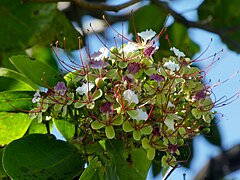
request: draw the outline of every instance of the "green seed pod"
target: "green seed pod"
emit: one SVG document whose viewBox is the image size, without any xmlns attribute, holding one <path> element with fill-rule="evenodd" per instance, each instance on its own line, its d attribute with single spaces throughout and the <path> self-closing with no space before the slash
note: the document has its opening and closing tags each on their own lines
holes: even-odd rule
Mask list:
<svg viewBox="0 0 240 180">
<path fill-rule="evenodd" d="M 123 130 L 126 132 L 130 132 L 134 130 L 133 126 L 128 122 L 130 121 L 125 121 L 122 126 Z"/>
<path fill-rule="evenodd" d="M 108 126 L 106 126 L 105 129 L 106 137 L 109 139 L 113 139 L 115 136 L 115 131 L 112 125 Z"/>
<path fill-rule="evenodd" d="M 156 152 L 155 148 L 151 147 L 147 150 L 147 157 L 149 160 L 153 160 L 155 156 L 155 152 Z"/>
<path fill-rule="evenodd" d="M 204 128 L 202 131 L 202 132 L 207 134 L 208 133 L 210 132 L 210 128 Z"/>
<path fill-rule="evenodd" d="M 91 124 L 92 129 L 96 129 L 94 130 L 99 129 L 100 129 L 104 127 L 106 125 L 98 121 L 93 121 Z"/>
<path fill-rule="evenodd" d="M 139 141 L 141 139 L 141 135 L 140 131 L 134 130 L 133 132 L 133 136 L 134 140 Z"/>
<path fill-rule="evenodd" d="M 142 146 L 144 149 L 148 149 L 152 146 L 149 145 L 149 140 L 147 138 L 143 138 L 142 141 Z"/>
</svg>

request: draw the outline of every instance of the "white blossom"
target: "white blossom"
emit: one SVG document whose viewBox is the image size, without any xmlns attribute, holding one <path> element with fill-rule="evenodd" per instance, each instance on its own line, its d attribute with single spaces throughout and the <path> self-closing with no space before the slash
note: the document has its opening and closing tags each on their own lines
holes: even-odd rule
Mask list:
<svg viewBox="0 0 240 180">
<path fill-rule="evenodd" d="M 92 83 L 83 83 L 83 85 L 77 88 L 76 91 L 78 93 L 81 95 L 87 94 L 90 90 L 91 92 L 91 90 L 94 86 L 94 84 Z"/>
<path fill-rule="evenodd" d="M 122 49 L 123 52 L 127 54 L 131 52 L 133 52 L 137 50 L 138 50 L 138 48 L 134 43 L 130 42 L 129 41 L 126 45 L 125 43 Z"/>
<path fill-rule="evenodd" d="M 34 103 L 39 103 L 41 99 L 40 90 L 39 89 L 35 91 L 37 92 L 35 93 L 33 98 L 32 101 Z"/>
<path fill-rule="evenodd" d="M 174 53 L 178 58 L 178 59 L 182 57 L 185 57 L 185 54 L 178 49 L 174 47 L 170 48 L 170 50 L 174 52 Z"/>
<path fill-rule="evenodd" d="M 155 33 L 152 29 L 148 30 L 147 30 L 140 33 L 137 33 L 139 37 L 140 36 L 142 38 L 143 42 L 143 44 L 146 44 L 148 40 L 150 40 L 156 35 L 156 31 Z"/>
<path fill-rule="evenodd" d="M 96 61 L 104 60 L 104 59 L 108 57 L 109 52 L 108 48 L 104 47 L 101 47 L 98 52 L 94 52 L 91 56 L 91 60 L 92 59 Z"/>
<path fill-rule="evenodd" d="M 129 102 L 130 105 L 132 102 L 136 104 L 140 103 L 139 102 L 137 95 L 131 90 L 129 89 L 125 91 L 124 90 L 123 97 L 124 99 Z"/>
<path fill-rule="evenodd" d="M 171 102 L 169 101 L 167 105 L 167 107 L 175 107 L 175 105 Z"/>
<path fill-rule="evenodd" d="M 179 65 L 174 62 L 170 60 L 170 61 L 164 63 L 164 67 L 167 67 L 170 71 L 175 72 L 173 71 L 178 71 L 180 69 Z"/>
<path fill-rule="evenodd" d="M 147 120 L 148 116 L 148 114 L 141 109 L 137 109 L 136 112 L 137 112 L 137 116 L 134 118 L 137 120 Z"/>
</svg>

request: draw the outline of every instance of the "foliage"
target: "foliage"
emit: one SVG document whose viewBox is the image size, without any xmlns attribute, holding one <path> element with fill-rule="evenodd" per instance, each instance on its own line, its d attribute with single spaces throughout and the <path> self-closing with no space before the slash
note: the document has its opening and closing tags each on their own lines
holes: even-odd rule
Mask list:
<svg viewBox="0 0 240 180">
<path fill-rule="evenodd" d="M 175 167 L 181 164 L 188 167 L 192 157 L 186 152 L 192 151 L 192 138 L 201 133 L 210 133 L 207 139 L 214 145 L 221 146 L 221 140 L 219 131 L 214 121 L 213 103 L 210 97 L 211 91 L 210 87 L 204 84 L 204 77 L 199 68 L 193 66 L 191 58 L 200 48 L 188 37 L 188 27 L 196 27 L 218 33 L 227 46 L 238 53 L 240 45 L 238 29 L 240 16 L 236 0 L 228 1 L 224 0 L 211 2 L 206 0 L 200 6 L 198 10 L 200 20 L 196 22 L 188 21 L 180 14 L 173 11 L 167 3 L 153 0 L 149 5 L 145 5 L 137 10 L 134 15 L 134 22 L 126 15 L 125 20 L 129 21 L 129 31 L 135 35 L 136 42 L 129 40 L 120 34 L 121 44 L 114 47 L 108 47 L 105 42 L 100 50 L 91 54 L 86 47 L 87 58 L 80 55 L 78 62 L 62 60 L 58 52 L 60 46 L 67 51 L 79 48 L 78 37 L 81 45 L 85 43 L 81 35 L 72 25 L 70 21 L 77 21 L 81 25 L 80 19 L 85 15 L 91 15 L 97 18 L 105 14 L 104 10 L 111 10 L 111 6 L 100 6 L 96 3 L 97 11 L 88 11 L 85 4 L 85 10 L 77 11 L 77 5 L 82 8 L 80 3 L 72 3 L 69 8 L 62 11 L 58 10 L 56 3 L 29 2 L 1 0 L 0 5 L 0 22 L 3 26 L 0 30 L 1 39 L 0 58 L 0 146 L 0 157 L 2 161 L 0 168 L 0 177 L 9 177 L 13 179 L 116 179 L 145 179 L 149 168 L 152 163 L 154 175 L 158 175 L 162 169 L 164 173 L 169 166 Z M 49 134 L 54 126 L 64 137 L 65 141 L 57 140 L 54 136 Z M 114 16 L 107 14 L 109 25 L 119 21 L 123 15 Z M 175 21 L 166 28 L 164 22 L 170 11 Z M 57 65 L 61 63 L 68 72 L 64 75 Z M 160 41 L 160 48 L 155 42 Z M 157 36 L 151 29 L 160 34 Z M 156 15 L 160 18 L 152 18 Z M 97 36 L 101 40 L 101 34 Z M 182 52 L 173 46 L 180 48 Z M 78 51 L 83 52 L 84 48 Z"/>
</svg>

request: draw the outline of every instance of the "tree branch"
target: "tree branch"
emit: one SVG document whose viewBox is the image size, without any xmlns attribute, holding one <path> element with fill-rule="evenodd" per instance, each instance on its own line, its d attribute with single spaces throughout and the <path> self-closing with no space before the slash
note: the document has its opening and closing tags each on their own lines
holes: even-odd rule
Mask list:
<svg viewBox="0 0 240 180">
<path fill-rule="evenodd" d="M 219 155 L 211 159 L 202 169 L 195 177 L 194 180 L 199 180 L 206 179 L 204 180 L 220 179 L 229 174 L 239 169 L 240 169 L 240 144 L 238 145 L 236 145 L 230 149 L 226 151 L 224 151 Z"/>
<path fill-rule="evenodd" d="M 216 32 L 212 27 L 211 29 L 211 25 L 210 27 L 207 22 L 201 22 L 197 21 L 199 22 L 191 21 L 187 20 L 186 18 L 169 7 L 167 3 L 166 2 L 162 2 L 158 0 L 151 0 L 151 2 L 155 4 L 161 8 L 161 9 L 165 9 L 168 12 L 174 17 L 175 21 L 176 21 L 182 24 L 188 28 L 192 27 L 197 28 L 203 29 L 208 31 L 216 33 Z"/>
<path fill-rule="evenodd" d="M 132 0 L 128 2 L 117 5 L 109 5 L 105 3 L 92 2 L 88 2 L 84 0 L 23 0 L 23 2 L 49 2 L 47 3 L 54 2 L 71 2 L 80 7 L 89 10 L 99 10 L 110 11 L 117 12 L 121 10 L 131 6 L 141 1 L 142 0 Z"/>
<path fill-rule="evenodd" d="M 213 27 L 207 20 L 205 21 L 200 21 L 194 22 L 196 21 L 190 21 L 185 18 L 185 17 L 171 9 L 166 2 L 162 2 L 158 0 L 150 0 L 150 1 L 158 6 L 162 9 L 166 10 L 168 12 L 174 17 L 175 21 L 176 21 L 184 25 L 185 27 L 190 28 L 197 28 L 211 32 L 219 35 L 223 41 L 227 45 L 232 49 L 233 49 L 238 52 L 240 52 L 239 50 L 240 48 L 240 43 L 234 39 L 233 38 L 229 38 L 229 35 L 230 31 L 226 29 L 220 28 L 221 29 Z M 235 28 L 236 30 L 236 27 Z"/>
</svg>

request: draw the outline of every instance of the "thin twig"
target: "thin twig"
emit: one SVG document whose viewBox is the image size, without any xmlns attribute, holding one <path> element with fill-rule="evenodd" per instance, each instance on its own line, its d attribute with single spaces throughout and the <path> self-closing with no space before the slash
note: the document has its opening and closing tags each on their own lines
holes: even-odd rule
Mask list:
<svg viewBox="0 0 240 180">
<path fill-rule="evenodd" d="M 142 0 L 132 0 L 128 2 L 117 5 L 109 5 L 105 3 L 92 2 L 88 2 L 85 0 L 23 0 L 23 2 L 43 2 L 47 3 L 54 2 L 71 2 L 80 7 L 85 8 L 83 9 L 94 10 L 99 10 L 110 11 L 117 12 L 121 10 L 131 6 L 141 1 Z"/>
</svg>

